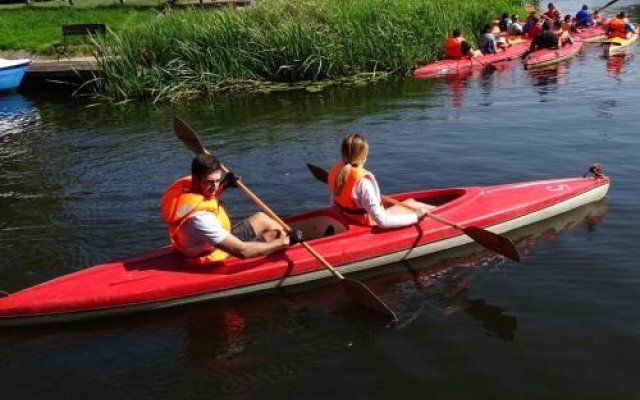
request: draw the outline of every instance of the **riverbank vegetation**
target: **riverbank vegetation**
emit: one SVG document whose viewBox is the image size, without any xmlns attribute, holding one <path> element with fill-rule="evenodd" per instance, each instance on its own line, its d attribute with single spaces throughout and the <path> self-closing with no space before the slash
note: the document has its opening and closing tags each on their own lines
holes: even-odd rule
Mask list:
<svg viewBox="0 0 640 400">
<path fill-rule="evenodd" d="M 392 73 L 407 74 L 417 65 L 442 57 L 442 40 L 458 25 L 471 34 L 504 11 L 522 11 L 520 0 L 498 0 L 489 2 L 480 0 L 265 0 L 247 9 L 224 9 L 213 12 L 183 11 L 169 13 L 149 24 L 126 32 L 103 46 L 100 59 L 102 70 L 95 82 L 98 93 L 116 100 L 133 99 L 172 100 L 257 86 L 263 81 L 292 83 L 304 81 L 327 81 L 349 77 Z"/>
<path fill-rule="evenodd" d="M 390 74 L 407 74 L 417 66 L 442 57 L 442 41 L 456 26 L 462 26 L 471 42 L 479 28 L 504 12 L 522 12 L 522 2 L 518 0 L 305 0 L 257 0 L 248 8 L 196 9 L 176 9 L 165 0 L 129 0 L 121 4 L 116 0 L 77 0 L 72 7 L 61 1 L 36 2 L 29 6 L 0 6 L 0 50 L 21 49 L 41 55 L 53 54 L 53 44 L 61 41 L 60 27 L 64 24 L 100 22 L 108 26 L 110 34 L 98 44 L 97 54 L 100 71 L 92 82 L 84 86 L 104 98 L 116 101 L 140 100 L 177 101 L 185 98 L 239 90 L 297 86 L 312 90 L 336 82 L 372 80 Z"/>
</svg>

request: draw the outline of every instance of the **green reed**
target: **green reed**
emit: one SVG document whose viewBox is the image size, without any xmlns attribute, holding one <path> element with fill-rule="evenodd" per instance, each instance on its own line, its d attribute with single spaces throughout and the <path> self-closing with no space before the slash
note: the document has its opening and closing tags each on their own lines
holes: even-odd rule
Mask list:
<svg viewBox="0 0 640 400">
<path fill-rule="evenodd" d="M 290 83 L 325 80 L 339 80 L 348 77 L 394 73 L 407 74 L 417 66 L 441 57 L 443 39 L 457 26 L 463 27 L 470 40 L 480 28 L 504 11 L 522 13 L 522 3 L 518 0 L 378 0 L 263 0 L 247 9 L 198 10 L 176 11 L 164 14 L 151 23 L 110 37 L 99 49 L 100 73 L 93 82 L 96 93 L 114 100 L 146 99 L 174 101 L 189 97 L 260 87 L 266 82 Z"/>
</svg>

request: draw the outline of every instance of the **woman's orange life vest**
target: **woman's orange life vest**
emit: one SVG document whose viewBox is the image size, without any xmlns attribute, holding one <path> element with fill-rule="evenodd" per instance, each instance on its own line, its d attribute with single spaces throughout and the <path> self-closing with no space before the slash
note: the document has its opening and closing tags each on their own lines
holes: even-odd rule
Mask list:
<svg viewBox="0 0 640 400">
<path fill-rule="evenodd" d="M 186 256 L 187 252 L 176 239 L 178 231 L 191 215 L 197 211 L 207 211 L 213 213 L 219 221 L 224 229 L 230 231 L 231 229 L 231 223 L 228 215 L 226 211 L 215 198 L 206 201 L 203 195 L 190 192 L 191 188 L 192 180 L 191 176 L 185 176 L 175 181 L 166 189 L 161 198 L 160 205 L 162 216 L 164 220 L 168 225 L 170 241 L 174 248 L 184 255 L 188 264 L 193 265 L 201 265 L 221 261 L 228 257 L 228 254 L 220 249 L 214 248 L 207 254 L 195 257 Z"/>
<path fill-rule="evenodd" d="M 337 178 L 344 164 L 338 161 L 331 169 L 328 176 L 328 183 L 335 205 L 350 219 L 360 225 L 373 226 L 375 223 L 372 217 L 363 209 L 358 206 L 353 199 L 353 191 L 358 182 L 370 173 L 362 167 L 352 167 L 347 177 L 340 193 L 336 196 L 335 191 Z"/>
<path fill-rule="evenodd" d="M 626 21 L 623 19 L 615 17 L 609 21 L 608 26 L 609 30 L 608 37 L 613 38 L 618 37 L 626 39 L 627 38 Z"/>
<path fill-rule="evenodd" d="M 464 57 L 462 53 L 462 43 L 465 39 L 461 36 L 459 37 L 449 37 L 445 39 L 444 44 L 444 53 L 446 58 L 453 59 L 461 59 Z"/>
</svg>

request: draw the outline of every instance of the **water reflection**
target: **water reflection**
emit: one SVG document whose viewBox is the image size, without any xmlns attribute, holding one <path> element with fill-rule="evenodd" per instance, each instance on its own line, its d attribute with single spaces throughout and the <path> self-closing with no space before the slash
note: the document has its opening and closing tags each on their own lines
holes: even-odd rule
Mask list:
<svg viewBox="0 0 640 400">
<path fill-rule="evenodd" d="M 38 110 L 32 102 L 27 98 L 17 93 L 5 95 L 0 95 L 0 146 L 0 151 L 6 151 L 5 146 L 5 141 L 4 137 L 13 134 L 20 134 L 26 129 L 39 123 L 41 118 Z"/>
<path fill-rule="evenodd" d="M 484 329 L 492 335 L 497 337 L 505 341 L 512 341 L 514 338 L 514 334 L 517 328 L 517 322 L 516 318 L 505 314 L 505 309 L 487 304 L 484 299 L 476 299 L 474 300 L 466 300 L 465 304 L 464 312 L 468 314 L 475 319 L 481 322 Z"/>
<path fill-rule="evenodd" d="M 497 272 L 511 265 L 507 260 L 477 246 L 471 246 L 465 248 L 412 260 L 406 261 L 393 267 L 400 273 L 370 280 L 366 283 L 377 293 L 384 293 L 395 300 L 390 303 L 401 313 L 401 327 L 406 327 L 426 313 L 436 312 L 443 315 L 455 314 L 462 311 L 481 322 L 486 334 L 508 341 L 514 340 L 518 321 L 506 311 L 509 307 L 487 304 L 485 299 L 471 299 L 467 289 L 471 281 L 477 279 L 483 274 Z M 600 201 L 533 225 L 511 232 L 508 236 L 515 241 L 520 251 L 525 257 L 534 252 L 535 243 L 541 240 L 555 242 L 564 231 L 594 231 L 603 220 L 608 208 L 606 201 Z"/>
<path fill-rule="evenodd" d="M 558 86 L 564 85 L 567 83 L 566 78 L 566 73 L 571 61 L 561 62 L 561 63 L 542 68 L 531 69 L 527 70 L 527 74 L 531 79 L 534 88 L 541 96 L 540 102 L 550 101 L 545 96 L 555 94 L 558 90 Z"/>
<path fill-rule="evenodd" d="M 634 55 L 624 54 L 617 55 L 611 56 L 606 59 L 606 68 L 608 73 L 611 77 L 615 78 L 619 81 L 621 80 L 621 76 L 623 72 L 628 59 L 632 60 Z"/>
</svg>

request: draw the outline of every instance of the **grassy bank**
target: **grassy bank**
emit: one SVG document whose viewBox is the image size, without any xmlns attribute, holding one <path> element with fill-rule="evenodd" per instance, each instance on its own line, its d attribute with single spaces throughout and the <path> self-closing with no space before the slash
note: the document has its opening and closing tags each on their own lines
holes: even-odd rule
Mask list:
<svg viewBox="0 0 640 400">
<path fill-rule="evenodd" d="M 375 73 L 407 73 L 418 65 L 441 57 L 443 38 L 457 26 L 462 26 L 466 32 L 474 32 L 505 10 L 522 12 L 520 0 L 498 0 L 489 2 L 480 0 L 266 0 L 244 10 L 228 9 L 213 12 L 179 11 L 165 15 L 151 23 L 123 33 L 103 49 L 102 72 L 97 82 L 98 93 L 113 99 L 136 99 L 171 100 L 251 86 L 261 81 L 288 82 L 330 80 Z"/>
<path fill-rule="evenodd" d="M 27 6 L 14 4 L 0 7 L 0 50 L 21 50 L 40 55 L 49 55 L 54 53 L 53 44 L 62 41 L 61 28 L 62 24 L 87 23 L 105 23 L 107 27 L 117 34 L 127 29 L 150 24 L 156 19 L 159 13 L 153 6 L 138 6 L 100 5 L 91 7 L 80 0 L 81 5 L 70 7 L 67 2 L 56 1 L 37 3 L 33 6 Z"/>
</svg>

